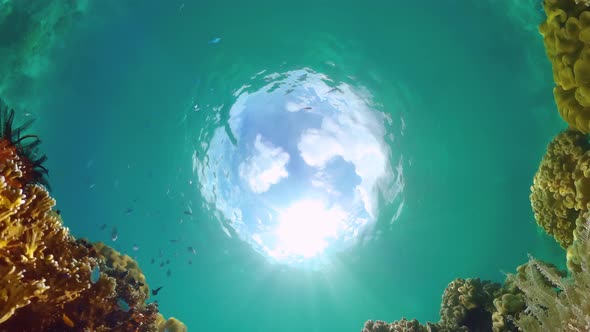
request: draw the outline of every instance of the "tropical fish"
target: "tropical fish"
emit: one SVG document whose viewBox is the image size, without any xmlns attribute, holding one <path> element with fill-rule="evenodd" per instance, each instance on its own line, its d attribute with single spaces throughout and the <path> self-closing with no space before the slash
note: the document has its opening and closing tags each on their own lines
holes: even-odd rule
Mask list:
<svg viewBox="0 0 590 332">
<path fill-rule="evenodd" d="M 133 211 L 133 209 L 128 207 L 129 208 L 126 208 L 124 212 L 126 215 L 130 215 Z"/>
<path fill-rule="evenodd" d="M 163 287 L 164 286 L 161 286 L 157 288 L 152 290 L 151 293 L 152 291 L 152 295 L 156 296 Z"/>
<path fill-rule="evenodd" d="M 125 312 L 128 312 L 130 308 L 127 302 L 121 298 L 118 298 L 117 303 L 120 309 Z"/>
<path fill-rule="evenodd" d="M 189 266 L 190 265 L 192 265 L 192 261 L 190 258 L 188 261 Z"/>
<path fill-rule="evenodd" d="M 62 319 L 65 325 L 71 328 L 75 327 L 74 326 L 74 322 L 64 313 L 62 313 Z"/>
<path fill-rule="evenodd" d="M 139 250 L 139 246 L 135 244 L 134 244 L 132 248 L 132 250 L 137 251 Z"/>
<path fill-rule="evenodd" d="M 212 39 L 207 43 L 212 44 L 216 44 L 220 42 L 221 40 L 221 38 L 219 37 L 217 37 Z"/>
<path fill-rule="evenodd" d="M 196 253 L 196 249 L 191 246 L 188 246 L 187 249 L 188 251 L 196 255 L 197 251 Z"/>
<path fill-rule="evenodd" d="M 118 238 L 118 234 L 117 230 L 115 226 L 113 226 L 111 233 L 111 237 L 112 241 L 116 241 Z"/>
<path fill-rule="evenodd" d="M 100 269 L 98 265 L 94 267 L 91 273 L 91 283 L 94 284 L 100 279 Z"/>
<path fill-rule="evenodd" d="M 152 257 L 150 261 L 151 264 L 154 264 L 155 262 L 155 258 Z"/>
<path fill-rule="evenodd" d="M 192 216 L 193 215 L 192 211 L 188 210 L 185 210 L 184 213 L 186 215 Z"/>
<path fill-rule="evenodd" d="M 166 273 L 167 277 L 170 277 L 171 275 L 171 271 L 169 268 Z"/>
</svg>

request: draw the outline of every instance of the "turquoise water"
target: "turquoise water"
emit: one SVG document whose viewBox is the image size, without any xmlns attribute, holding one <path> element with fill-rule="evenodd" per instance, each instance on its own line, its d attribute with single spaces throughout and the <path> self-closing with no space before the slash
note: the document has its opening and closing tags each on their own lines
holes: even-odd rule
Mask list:
<svg viewBox="0 0 590 332">
<path fill-rule="evenodd" d="M 537 1 L 458 1 L 274 2 L 197 2 L 181 1 L 77 2 L 78 6 L 60 6 L 43 1 L 30 8 L 4 1 L 0 6 L 12 6 L 30 26 L 1 25 L 1 43 L 5 73 L 0 90 L 7 102 L 23 109 L 19 116 L 38 118 L 35 129 L 42 138 L 53 192 L 66 224 L 76 236 L 104 242 L 137 259 L 152 288 L 164 286 L 156 297 L 164 315 L 180 318 L 191 330 L 296 331 L 359 331 L 366 319 L 396 320 L 403 316 L 436 322 L 442 292 L 451 279 L 473 277 L 498 281 L 525 261 L 527 253 L 561 264 L 564 254 L 554 242 L 537 229 L 528 200 L 529 187 L 547 143 L 564 126 L 553 103 L 551 68 L 535 27 L 544 15 Z M 248 160 L 256 132 L 267 132 L 261 142 L 296 159 L 289 147 L 301 132 L 302 120 L 280 120 L 285 113 L 264 113 L 264 107 L 313 94 L 313 111 L 334 94 L 325 88 L 341 87 L 334 95 L 360 99 L 369 110 L 365 114 L 377 124 L 353 137 L 349 126 L 336 141 L 343 144 L 341 171 L 348 176 L 361 160 L 345 154 L 367 137 L 387 156 L 385 167 L 393 175 L 374 194 L 375 218 L 357 212 L 351 217 L 368 219 L 366 225 L 325 252 L 325 264 L 310 266 L 272 257 L 252 239 L 258 214 L 246 210 L 261 207 L 261 195 L 223 194 L 223 188 L 238 182 L 239 165 Z M 258 99 L 252 99 L 247 114 L 265 114 L 240 127 L 246 136 L 236 135 L 232 104 L 258 91 Z M 288 83 L 269 93 L 267 84 L 279 83 L 290 75 L 309 75 L 288 95 Z M 233 168 L 234 174 L 217 183 L 216 195 L 212 195 L 211 174 Z M 281 199 L 300 191 L 295 180 L 272 198 Z M 242 210 L 244 227 L 238 227 L 227 207 Z M 312 223 L 295 242 L 303 242 L 320 230 Z M 220 156 L 234 164 L 211 167 Z M 309 88 L 314 76 L 326 84 Z M 117 227 L 118 239 L 111 241 L 111 228 Z M 272 189 L 284 178 L 271 180 Z M 342 185 L 349 189 L 356 178 Z M 279 151 L 270 160 L 281 160 Z M 289 255 L 298 253 L 295 243 Z M 46 27 L 35 22 L 54 22 Z"/>
</svg>

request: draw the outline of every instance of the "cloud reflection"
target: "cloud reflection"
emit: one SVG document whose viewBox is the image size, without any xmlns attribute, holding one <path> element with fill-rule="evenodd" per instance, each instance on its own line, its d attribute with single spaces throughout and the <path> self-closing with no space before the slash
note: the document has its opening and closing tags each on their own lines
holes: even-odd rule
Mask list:
<svg viewBox="0 0 590 332">
<path fill-rule="evenodd" d="M 356 243 L 360 235 L 372 226 L 379 214 L 379 196 L 383 197 L 386 203 L 393 202 L 403 191 L 403 173 L 400 154 L 392 158 L 392 150 L 383 139 L 389 134 L 385 126 L 388 120 L 385 114 L 374 109 L 371 94 L 365 88 L 344 83 L 336 84 L 327 77 L 307 68 L 281 73 L 254 76 L 252 84 L 240 88 L 234 95 L 236 100 L 230 110 L 228 126 L 217 128 L 202 159 L 194 155 L 193 166 L 199 177 L 201 193 L 217 215 L 226 234 L 236 234 L 269 260 L 293 265 L 320 266 L 330 261 L 330 255 L 348 248 Z M 252 91 L 257 82 L 263 82 L 262 88 Z M 399 160 L 398 165 L 393 165 L 392 160 Z"/>
</svg>

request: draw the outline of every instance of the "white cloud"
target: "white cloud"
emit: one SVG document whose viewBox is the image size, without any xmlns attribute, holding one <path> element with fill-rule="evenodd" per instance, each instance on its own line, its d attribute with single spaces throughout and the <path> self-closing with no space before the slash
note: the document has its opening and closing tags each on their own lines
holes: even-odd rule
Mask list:
<svg viewBox="0 0 590 332">
<path fill-rule="evenodd" d="M 377 193 L 377 185 L 379 180 L 390 175 L 388 163 L 389 157 L 387 147 L 383 141 L 384 129 L 378 113 L 368 108 L 362 96 L 357 96 L 357 92 L 352 91 L 349 86 L 344 84 L 338 87 L 345 93 L 326 97 L 327 101 L 339 112 L 322 120 L 321 128 L 306 129 L 301 136 L 298 145 L 301 157 L 310 166 L 323 169 L 330 160 L 339 156 L 344 160 L 353 164 L 357 175 L 361 178 L 361 182 L 355 189 L 358 196 L 362 201 L 367 212 L 372 216 L 376 213 Z M 341 99 L 342 94 L 346 96 L 346 100 Z"/>
<path fill-rule="evenodd" d="M 288 173 L 286 169 L 286 165 L 290 158 L 289 154 L 279 147 L 275 147 L 271 142 L 263 142 L 260 134 L 257 134 L 254 144 L 254 148 L 253 155 L 249 158 L 241 163 L 239 167 L 239 172 L 240 176 L 249 186 L 254 193 L 261 193 L 266 192 L 272 185 L 281 181 L 281 179 L 288 177 Z"/>
</svg>

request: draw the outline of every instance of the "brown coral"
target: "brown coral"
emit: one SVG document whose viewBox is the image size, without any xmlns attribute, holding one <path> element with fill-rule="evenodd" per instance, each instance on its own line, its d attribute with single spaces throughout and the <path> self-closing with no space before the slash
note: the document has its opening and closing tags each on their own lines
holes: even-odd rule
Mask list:
<svg viewBox="0 0 590 332">
<path fill-rule="evenodd" d="M 95 247 L 83 240 L 76 240 L 62 224 L 60 216 L 51 210 L 55 203 L 45 188 L 38 183 L 44 183 L 45 170 L 41 164 L 44 158 L 34 159 L 35 149 L 39 141 L 33 136 L 21 136 L 22 132 L 29 124 L 12 130 L 14 111 L 0 110 L 4 121 L 0 143 L 0 331 L 146 331 L 159 331 L 156 323 L 158 316 L 157 303 L 145 304 L 149 292 L 144 276 L 135 261 L 102 244 Z M 168 325 L 181 331 L 184 325 L 177 320 L 170 319 Z M 100 268 L 98 280 L 91 280 L 91 270 Z M 33 144 L 23 144 L 27 140 L 32 140 Z"/>
<path fill-rule="evenodd" d="M 82 292 L 90 287 L 89 278 L 92 267 L 98 264 L 92 254 L 91 250 L 77 242 L 62 225 L 57 215 L 51 212 L 54 202 L 42 186 L 27 184 L 23 189 L 11 188 L 5 180 L 4 174 L 0 170 L 0 195 L 3 199 L 0 203 L 0 264 L 2 297 L 0 301 L 0 323 L 9 319 L 16 309 L 28 305 L 32 301 L 49 303 L 53 305 L 59 305 L 77 298 Z M 11 169 L 10 163 L 5 162 L 0 168 Z"/>
<path fill-rule="evenodd" d="M 425 326 L 420 324 L 417 320 L 409 320 L 402 318 L 401 320 L 390 323 L 385 322 L 380 320 L 374 321 L 370 320 L 366 322 L 361 332 L 439 332 L 438 328 L 434 325 L 429 323 L 429 324 Z"/>
<path fill-rule="evenodd" d="M 140 301 L 145 301 L 149 296 L 149 287 L 146 281 L 145 275 L 144 275 L 139 267 L 138 263 L 129 256 L 120 253 L 111 247 L 108 246 L 101 242 L 94 243 L 94 247 L 98 253 L 99 257 L 105 262 L 106 266 L 119 271 L 126 271 L 125 279 L 131 283 L 136 284 L 143 294 Z"/>
<path fill-rule="evenodd" d="M 491 326 L 491 317 L 494 310 L 493 300 L 501 288 L 499 284 L 488 281 L 482 281 L 478 278 L 471 279 L 471 278 L 466 279 L 458 278 L 451 282 L 446 289 L 444 293 L 440 311 L 441 319 L 440 324 L 452 329 L 456 327 L 457 329 L 466 328 L 473 331 L 481 326 Z"/>
<path fill-rule="evenodd" d="M 566 130 L 556 136 L 547 147 L 547 151 L 532 182 L 530 198 L 536 221 L 548 234 L 552 235 L 563 248 L 567 248 L 573 242 L 573 231 L 575 227 L 575 222 L 580 212 L 577 208 L 583 206 L 585 201 L 590 196 L 586 196 L 581 192 L 576 192 L 576 181 L 573 176 L 577 166 L 583 155 L 590 149 L 590 145 L 586 136 L 580 133 L 570 130 Z M 585 173 L 582 169 L 578 173 Z M 578 179 L 578 184 L 583 180 Z"/>
</svg>

